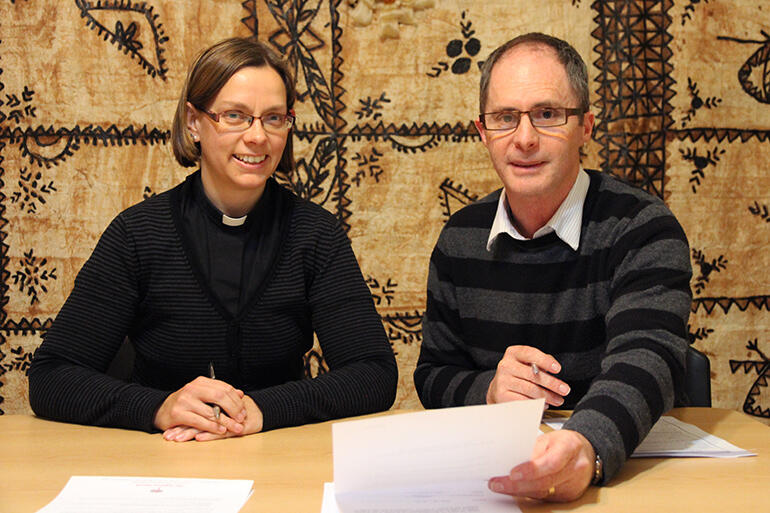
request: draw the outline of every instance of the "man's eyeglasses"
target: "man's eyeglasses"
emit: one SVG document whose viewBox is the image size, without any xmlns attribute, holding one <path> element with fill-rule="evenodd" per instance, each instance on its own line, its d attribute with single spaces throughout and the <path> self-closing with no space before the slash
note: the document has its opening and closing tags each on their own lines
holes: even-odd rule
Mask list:
<svg viewBox="0 0 770 513">
<path fill-rule="evenodd" d="M 528 114 L 531 124 L 535 127 L 551 127 L 560 126 L 566 124 L 569 116 L 584 114 L 583 109 L 573 108 L 540 107 L 527 111 L 507 110 L 496 112 L 481 114 L 479 119 L 486 130 L 514 130 L 518 127 L 522 114 Z"/>
<path fill-rule="evenodd" d="M 296 117 L 292 108 L 287 114 L 275 113 L 268 113 L 261 116 L 254 116 L 235 110 L 230 110 L 218 113 L 212 112 L 195 105 L 195 108 L 209 116 L 213 121 L 218 123 L 225 131 L 232 132 L 246 131 L 251 127 L 255 119 L 259 119 L 265 131 L 273 133 L 283 133 L 292 127 Z"/>
</svg>

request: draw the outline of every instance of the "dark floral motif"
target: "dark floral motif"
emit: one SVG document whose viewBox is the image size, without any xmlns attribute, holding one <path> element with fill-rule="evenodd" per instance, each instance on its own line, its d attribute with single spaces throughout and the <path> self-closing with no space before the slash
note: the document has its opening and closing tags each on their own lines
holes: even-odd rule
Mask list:
<svg viewBox="0 0 770 513">
<path fill-rule="evenodd" d="M 454 59 L 451 65 L 451 72 L 457 75 L 465 74 L 470 70 L 472 62 L 472 58 L 479 54 L 481 47 L 481 41 L 475 37 L 475 30 L 473 30 L 471 21 L 465 21 L 466 16 L 466 12 L 463 10 L 460 23 L 462 39 L 458 38 L 451 40 L 446 47 L 446 54 L 448 58 Z M 448 62 L 444 61 L 439 61 L 427 75 L 434 78 L 438 77 L 443 71 L 450 70 L 450 66 Z M 483 64 L 479 62 L 479 67 Z"/>
<path fill-rule="evenodd" d="M 770 223 L 770 210 L 767 205 L 761 205 L 755 201 L 753 206 L 748 207 L 751 214 L 757 216 L 766 222 Z"/>
<path fill-rule="evenodd" d="M 42 179 L 42 172 L 27 172 L 27 168 L 23 168 L 20 172 L 20 177 L 18 184 L 20 189 L 13 193 L 10 198 L 12 203 L 18 203 L 21 209 L 29 214 L 33 214 L 37 212 L 38 204 L 46 204 L 46 196 L 57 190 L 52 181 L 50 181 L 46 184 Z"/>
<path fill-rule="evenodd" d="M 714 96 L 708 97 L 704 100 L 700 95 L 697 84 L 688 76 L 688 92 L 691 97 L 690 105 L 681 122 L 682 128 L 693 118 L 698 110 L 704 107 L 708 109 L 716 108 L 722 101 L 722 99 Z"/>
<path fill-rule="evenodd" d="M 374 112 L 383 109 L 382 103 L 390 103 L 391 100 L 386 97 L 386 93 L 384 91 L 379 98 L 372 99 L 370 96 L 365 99 L 360 99 L 359 102 L 363 107 L 355 112 L 359 120 L 369 118 L 376 120 L 382 117 L 381 112 Z"/>
<path fill-rule="evenodd" d="M 705 178 L 704 170 L 709 166 L 715 166 L 720 159 L 720 155 L 724 154 L 726 150 L 716 147 L 712 150 L 707 150 L 706 155 L 698 155 L 698 148 L 688 148 L 684 150 L 679 150 L 684 159 L 693 163 L 695 167 L 691 172 L 691 177 L 689 180 L 692 192 L 697 194 L 697 188 Z"/>
<path fill-rule="evenodd" d="M 691 326 L 688 323 L 688 338 L 691 345 L 696 341 L 699 341 L 707 339 L 709 335 L 713 333 L 715 329 L 707 328 L 699 328 L 694 331 L 690 331 Z"/>
<path fill-rule="evenodd" d="M 695 10 L 695 6 L 701 3 L 701 1 L 705 4 L 708 3 L 709 0 L 689 0 L 688 4 L 684 8 L 681 23 L 683 27 L 687 21 L 691 20 Z"/>
<path fill-rule="evenodd" d="M 383 171 L 382 167 L 378 163 L 383 154 L 376 147 L 372 147 L 371 151 L 368 155 L 357 152 L 351 159 L 356 162 L 358 166 L 358 170 L 351 180 L 353 182 L 359 187 L 363 179 L 368 176 L 374 178 L 375 182 L 379 184 L 379 178 Z"/>
<path fill-rule="evenodd" d="M 36 108 L 31 104 L 36 92 L 25 85 L 23 91 L 19 93 L 5 93 L 4 98 L 0 97 L 0 124 L 4 123 L 6 120 L 10 120 L 18 124 L 22 121 L 29 118 L 36 118 Z M 0 91 L 4 88 L 0 86 Z M 0 68 L 0 74 L 3 72 Z"/>
<path fill-rule="evenodd" d="M 143 44 L 136 39 L 138 30 L 138 26 L 136 22 L 131 22 L 126 30 L 121 21 L 117 21 L 114 31 L 115 38 L 119 45 L 124 46 L 128 51 L 137 52 L 143 48 Z"/>
<path fill-rule="evenodd" d="M 159 22 L 159 16 L 154 13 L 154 7 L 146 2 L 133 2 L 129 0 L 103 0 L 95 3 L 84 0 L 74 0 L 80 10 L 81 16 L 89 27 L 97 32 L 100 37 L 114 45 L 125 54 L 136 60 L 150 76 L 166 80 L 166 74 L 168 70 L 163 53 L 165 52 L 164 45 L 169 39 L 165 34 L 162 23 Z M 105 12 L 121 12 L 133 17 L 141 16 L 146 23 L 146 27 L 151 35 L 154 48 L 145 49 L 143 44 L 137 38 L 143 28 L 134 20 L 127 24 L 120 20 L 116 22 L 113 29 L 108 28 L 100 17 Z"/>
<path fill-rule="evenodd" d="M 19 262 L 21 268 L 14 273 L 13 278 L 14 285 L 18 285 L 20 292 L 25 292 L 30 298 L 30 306 L 39 303 L 39 296 L 40 292 L 47 293 L 48 289 L 46 285 L 49 281 L 57 279 L 56 268 L 50 270 L 46 269 L 48 262 L 46 258 L 40 259 L 33 254 L 34 249 L 30 249 Z"/>
<path fill-rule="evenodd" d="M 28 375 L 30 365 L 32 360 L 33 354 L 32 352 L 25 352 L 20 345 L 18 348 L 10 348 L 10 360 L 6 361 L 6 357 L 9 356 L 1 352 L 0 353 L 0 376 L 4 375 L 6 372 L 15 371 L 19 371 L 23 372 L 25 376 Z"/>
<path fill-rule="evenodd" d="M 713 272 L 719 272 L 725 269 L 728 261 L 723 255 L 719 255 L 716 259 L 713 259 L 709 262 L 704 254 L 700 250 L 693 248 L 692 251 L 692 257 L 700 270 L 699 274 L 696 278 L 694 288 L 696 294 L 701 294 L 710 280 L 710 277 Z"/>
<path fill-rule="evenodd" d="M 375 305 L 380 305 L 384 299 L 387 303 L 387 306 L 390 306 L 395 294 L 398 284 L 391 279 L 393 278 L 388 278 L 387 282 L 382 284 L 376 279 L 370 276 L 365 281 L 372 291 L 372 295 Z"/>
</svg>

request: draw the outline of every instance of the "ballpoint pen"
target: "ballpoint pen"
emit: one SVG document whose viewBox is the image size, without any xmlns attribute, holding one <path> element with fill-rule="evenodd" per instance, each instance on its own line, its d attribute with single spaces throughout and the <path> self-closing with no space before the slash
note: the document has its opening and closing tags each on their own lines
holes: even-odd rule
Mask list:
<svg viewBox="0 0 770 513">
<path fill-rule="evenodd" d="M 216 379 L 213 364 L 213 362 L 209 362 L 208 369 L 209 378 L 212 379 Z M 216 419 L 219 420 L 220 416 L 220 406 L 216 404 L 212 404 L 213 410 L 214 410 L 214 414 Z"/>
</svg>

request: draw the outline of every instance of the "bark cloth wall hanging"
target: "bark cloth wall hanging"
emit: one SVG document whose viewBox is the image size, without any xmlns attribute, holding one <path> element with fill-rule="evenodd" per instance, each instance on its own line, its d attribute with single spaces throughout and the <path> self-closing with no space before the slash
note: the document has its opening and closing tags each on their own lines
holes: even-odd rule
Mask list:
<svg viewBox="0 0 770 513">
<path fill-rule="evenodd" d="M 738 409 L 770 424 L 770 108 L 770 7 L 765 0 L 595 0 L 500 0 L 471 1 L 453 0 L 202 0 L 170 1 L 0 0 L 0 413 L 29 413 L 26 378 L 30 361 L 102 231 L 119 211 L 182 180 L 188 172 L 175 163 L 168 143 L 171 119 L 188 64 L 197 51 L 227 36 L 256 34 L 289 59 L 296 74 L 300 96 L 295 141 L 298 165 L 295 174 L 280 179 L 298 193 L 335 213 L 346 228 L 399 362 L 401 379 L 396 407 L 418 407 L 411 376 L 418 353 L 429 255 L 443 223 L 452 212 L 498 187 L 498 180 L 470 120 L 477 115 L 479 66 L 495 46 L 522 32 L 543 31 L 571 41 L 589 64 L 593 110 L 598 117 L 593 141 L 585 148 L 584 165 L 619 175 L 665 200 L 682 222 L 691 243 L 693 300 L 689 328 L 692 343 L 711 357 L 714 406 Z M 313 351 L 306 360 L 309 374 L 324 372 L 323 356 Z"/>
</svg>

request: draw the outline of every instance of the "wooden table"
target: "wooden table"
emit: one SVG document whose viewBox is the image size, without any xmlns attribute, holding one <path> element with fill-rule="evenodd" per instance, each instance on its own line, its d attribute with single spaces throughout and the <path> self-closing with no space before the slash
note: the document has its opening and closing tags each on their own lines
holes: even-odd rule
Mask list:
<svg viewBox="0 0 770 513">
<path fill-rule="evenodd" d="M 43 420 L 30 416 L 0 415 L 0 512 L 19 513 L 35 512 L 53 499 L 72 475 L 105 475 L 253 479 L 255 491 L 241 512 L 320 512 L 323 482 L 333 481 L 331 435 L 331 422 L 277 430 L 243 438 L 201 443 L 174 443 L 164 441 L 161 436 L 123 430 L 80 426 Z M 743 414 L 731 410 L 689 408 L 673 410 L 670 414 L 723 438 L 738 446 L 758 453 L 758 457 L 731 459 L 632 459 L 608 487 L 590 489 L 579 502 L 563 505 L 527 503 L 521 506 L 526 511 L 672 511 L 690 513 L 735 511 L 758 512 L 770 509 L 770 428 Z"/>
</svg>

